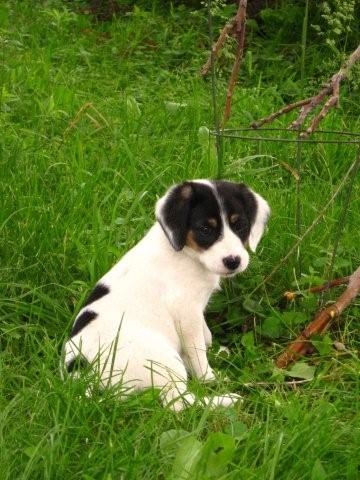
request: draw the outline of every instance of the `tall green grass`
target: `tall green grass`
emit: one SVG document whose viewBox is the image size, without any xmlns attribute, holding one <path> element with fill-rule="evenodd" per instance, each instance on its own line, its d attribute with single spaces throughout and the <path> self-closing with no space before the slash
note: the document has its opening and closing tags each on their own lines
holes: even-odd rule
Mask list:
<svg viewBox="0 0 360 480">
<path fill-rule="evenodd" d="M 244 394 L 244 403 L 233 409 L 212 411 L 195 407 L 177 416 L 161 407 L 154 391 L 134 396 L 120 403 L 112 390 L 86 397 L 86 382 L 60 379 L 59 364 L 62 344 L 83 301 L 96 280 L 141 237 L 153 221 L 154 200 L 171 184 L 186 178 L 215 177 L 217 169 L 213 140 L 207 140 L 203 127 L 212 128 L 211 85 L 197 75 L 206 55 L 207 28 L 205 15 L 177 8 L 162 12 L 136 7 L 132 14 L 101 24 L 60 1 L 39 2 L 6 0 L 0 7 L 1 70 L 1 100 L 0 317 L 0 479 L 140 478 L 355 479 L 359 474 L 359 301 L 355 302 L 323 340 L 317 339 L 319 351 L 306 361 L 313 380 L 296 388 L 288 387 L 284 374 L 273 368 L 273 359 L 319 307 L 316 298 L 306 296 L 281 312 L 278 303 L 283 291 L 322 281 L 329 263 L 344 196 L 340 195 L 317 227 L 301 244 L 302 274 L 297 272 L 297 258 L 293 258 L 264 286 L 249 299 L 249 294 L 284 256 L 295 240 L 296 181 L 283 163 L 296 168 L 296 151 L 293 145 L 224 140 L 224 177 L 237 181 L 245 181 L 267 198 L 273 210 L 269 229 L 247 272 L 225 285 L 210 303 L 207 315 L 213 331 L 215 347 L 210 361 L 224 378 L 211 388 L 193 382 L 195 392 L 234 390 Z M 301 230 L 311 223 L 336 188 L 357 153 L 353 146 L 304 146 L 302 156 L 302 205 Z M 244 68 L 242 80 L 245 87 L 236 89 L 231 126 L 249 122 L 281 106 L 289 86 L 287 72 L 294 72 L 293 57 L 282 56 L 281 73 L 276 59 L 267 59 L 267 71 L 272 70 L 273 84 L 263 76 L 261 62 Z M 346 275 L 359 265 L 360 186 L 358 177 L 335 264 L 334 275 Z M 359 107 L 345 88 L 341 109 L 328 116 L 323 128 L 359 130 Z M 219 102 L 224 98 L 226 89 L 225 66 L 218 73 Z M 218 344 L 230 345 L 230 356 L 215 355 Z M 310 90 L 315 82 L 310 67 L 302 70 Z M 347 350 L 338 353 L 332 346 L 333 339 L 343 342 Z M 323 297 L 324 301 L 336 298 L 337 290 Z M 177 440 L 166 442 L 170 434 Z"/>
</svg>

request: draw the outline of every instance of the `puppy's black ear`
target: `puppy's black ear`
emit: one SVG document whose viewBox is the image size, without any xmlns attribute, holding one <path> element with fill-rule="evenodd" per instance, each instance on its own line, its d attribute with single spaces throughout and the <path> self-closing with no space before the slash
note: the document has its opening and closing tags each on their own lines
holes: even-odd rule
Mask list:
<svg viewBox="0 0 360 480">
<path fill-rule="evenodd" d="M 170 243 L 175 250 L 178 251 L 182 250 L 185 246 L 190 207 L 191 202 L 193 195 L 193 188 L 191 182 L 183 182 L 185 183 L 171 187 L 163 197 L 158 200 L 155 211 L 157 220 L 163 229 Z"/>
</svg>

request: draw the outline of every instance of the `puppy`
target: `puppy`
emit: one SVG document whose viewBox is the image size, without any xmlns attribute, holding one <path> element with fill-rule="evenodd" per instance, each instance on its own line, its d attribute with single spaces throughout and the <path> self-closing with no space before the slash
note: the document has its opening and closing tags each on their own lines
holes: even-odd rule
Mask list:
<svg viewBox="0 0 360 480">
<path fill-rule="evenodd" d="M 195 402 L 195 397 L 187 391 L 188 373 L 204 381 L 214 380 L 214 374 L 208 362 L 206 350 L 211 344 L 212 338 L 204 317 L 204 310 L 212 293 L 219 288 L 220 277 L 230 277 L 248 268 L 249 255 L 245 247 L 255 250 L 263 234 L 270 212 L 268 204 L 262 197 L 243 184 L 221 181 L 195 180 L 172 186 L 156 205 L 156 222 L 141 241 L 124 256 L 98 283 L 75 320 L 70 338 L 65 345 L 65 366 L 68 373 L 73 371 L 79 359 L 86 360 L 98 372 L 102 386 L 119 384 L 124 397 L 130 392 L 151 387 L 160 388 L 162 402 L 177 411 Z M 229 406 L 233 404 L 239 397 L 235 394 L 203 398 L 204 404 Z"/>
</svg>

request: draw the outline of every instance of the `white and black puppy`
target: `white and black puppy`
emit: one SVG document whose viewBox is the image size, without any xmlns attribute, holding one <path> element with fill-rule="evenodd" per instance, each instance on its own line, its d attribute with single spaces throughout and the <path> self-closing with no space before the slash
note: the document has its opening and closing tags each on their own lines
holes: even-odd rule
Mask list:
<svg viewBox="0 0 360 480">
<path fill-rule="evenodd" d="M 267 202 L 259 195 L 243 184 L 221 181 L 195 180 L 173 186 L 156 204 L 156 222 L 141 241 L 133 248 L 100 280 L 76 319 L 69 339 L 65 346 L 65 366 L 68 372 L 73 371 L 79 358 L 87 360 L 99 372 L 102 386 L 120 384 L 124 389 L 124 396 L 130 392 L 154 386 L 160 388 L 163 403 L 178 411 L 195 402 L 194 396 L 187 391 L 187 372 L 206 381 L 214 380 L 214 374 L 208 362 L 206 350 L 211 344 L 211 335 L 204 318 L 204 310 L 212 293 L 219 288 L 220 278 L 234 275 L 245 270 L 249 262 L 249 255 L 245 247 L 255 250 L 263 234 L 270 212 Z M 239 397 L 230 393 L 226 395 L 202 399 L 205 404 L 230 406 Z"/>
</svg>

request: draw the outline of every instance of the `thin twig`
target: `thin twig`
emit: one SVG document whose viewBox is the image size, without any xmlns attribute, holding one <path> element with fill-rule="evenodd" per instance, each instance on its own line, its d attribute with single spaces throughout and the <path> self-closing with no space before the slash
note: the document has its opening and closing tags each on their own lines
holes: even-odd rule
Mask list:
<svg viewBox="0 0 360 480">
<path fill-rule="evenodd" d="M 237 42 L 237 46 L 235 59 L 228 86 L 222 125 L 222 128 L 224 128 L 227 121 L 230 116 L 231 110 L 231 102 L 236 82 L 240 69 L 243 54 L 245 34 L 246 12 L 247 0 L 239 0 L 239 6 L 238 11 L 235 18 L 235 31 Z"/>
<path fill-rule="evenodd" d="M 265 124 L 269 124 L 277 118 L 297 108 L 301 107 L 300 112 L 296 120 L 290 124 L 290 128 L 296 130 L 300 130 L 310 113 L 324 102 L 326 97 L 329 97 L 318 114 L 315 115 L 306 131 L 300 134 L 300 138 L 306 138 L 315 131 L 319 124 L 327 115 L 330 109 L 339 105 L 340 95 L 340 83 L 347 78 L 353 65 L 360 60 L 360 44 L 356 49 L 347 59 L 341 67 L 321 89 L 317 94 L 311 97 L 295 102 L 284 107 L 268 116 L 264 117 L 251 125 L 254 128 L 258 128 Z"/>
<path fill-rule="evenodd" d="M 233 30 L 236 23 L 236 16 L 232 17 L 225 25 L 221 32 L 217 41 L 212 47 L 212 52 L 209 56 L 208 60 L 204 65 L 201 70 L 201 76 L 205 76 L 209 73 L 211 66 L 212 58 L 215 60 L 218 56 L 228 36 Z"/>
<path fill-rule="evenodd" d="M 293 380 L 279 383 L 277 382 L 255 382 L 245 383 L 241 385 L 246 388 L 260 387 L 264 387 L 283 386 L 283 385 L 290 386 L 295 386 L 305 384 L 310 382 L 313 381 L 313 378 L 311 379 Z"/>
<path fill-rule="evenodd" d="M 312 287 L 306 290 L 306 292 L 302 292 L 288 291 L 283 294 L 283 298 L 284 297 L 289 301 L 293 300 L 299 296 L 303 295 L 305 293 L 319 293 L 334 287 L 346 284 L 349 282 L 350 276 L 345 276 L 347 277 L 343 277 L 336 279 L 332 280 L 322 285 Z"/>
<path fill-rule="evenodd" d="M 251 124 L 251 127 L 255 129 L 260 128 L 262 125 L 270 123 L 280 116 L 289 112 L 299 107 L 301 107 L 307 104 L 311 101 L 311 98 L 307 98 L 287 105 L 278 111 L 275 112 L 270 115 L 259 120 Z"/>
<path fill-rule="evenodd" d="M 346 182 L 353 169 L 357 167 L 360 162 L 360 155 L 352 164 L 348 170 L 334 193 L 323 208 L 321 210 L 319 214 L 315 219 L 305 231 L 301 237 L 295 242 L 288 252 L 263 281 L 254 288 L 250 294 L 250 296 L 254 293 L 265 284 L 266 284 L 271 277 L 279 270 L 282 265 L 284 265 L 304 239 L 315 227 L 319 222 L 335 199 L 339 194 Z"/>
<path fill-rule="evenodd" d="M 296 339 L 296 340 L 289 345 L 285 352 L 280 355 L 276 361 L 276 366 L 279 368 L 285 368 L 290 364 L 296 361 L 307 352 L 311 337 L 315 334 L 321 334 L 327 330 L 331 322 L 334 318 L 339 317 L 344 310 L 356 297 L 360 290 L 360 267 L 358 267 L 356 271 L 350 276 L 348 286 L 343 293 L 333 305 L 327 307 L 318 313 L 313 320 Z"/>
</svg>

